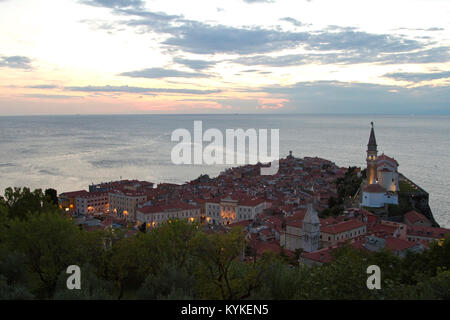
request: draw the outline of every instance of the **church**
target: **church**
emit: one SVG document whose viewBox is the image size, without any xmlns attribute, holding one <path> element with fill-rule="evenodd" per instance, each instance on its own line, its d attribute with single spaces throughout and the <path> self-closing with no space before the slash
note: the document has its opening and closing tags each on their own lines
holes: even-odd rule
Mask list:
<svg viewBox="0 0 450 320">
<path fill-rule="evenodd" d="M 378 156 L 377 144 L 375 135 L 374 125 L 372 121 L 371 126 L 372 126 L 367 147 L 367 179 L 362 194 L 362 205 L 366 207 L 373 207 L 377 208 L 385 206 L 385 204 L 393 204 L 398 205 L 399 176 L 398 171 L 398 162 L 394 159 L 383 154 Z"/>
<path fill-rule="evenodd" d="M 293 251 L 301 249 L 305 252 L 314 252 L 320 248 L 320 220 L 317 212 L 312 203 L 309 203 L 306 212 L 300 212 L 300 214 L 296 216 L 288 217 L 286 224 L 286 230 L 280 234 L 280 245 L 288 250 Z"/>
</svg>

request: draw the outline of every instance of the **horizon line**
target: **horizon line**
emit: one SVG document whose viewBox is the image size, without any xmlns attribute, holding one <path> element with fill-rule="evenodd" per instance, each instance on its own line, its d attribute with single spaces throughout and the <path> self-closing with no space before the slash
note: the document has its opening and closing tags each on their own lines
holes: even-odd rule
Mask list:
<svg viewBox="0 0 450 320">
<path fill-rule="evenodd" d="M 227 113 L 70 113 L 48 114 L 44 113 L 30 114 L 0 114 L 0 117 L 24 117 L 47 116 L 159 116 L 163 115 L 172 116 L 193 116 L 197 115 L 206 116 L 215 116 L 258 115 L 268 116 L 281 115 L 304 115 L 306 116 L 311 115 L 318 116 L 322 115 L 335 116 L 450 116 L 450 111 L 447 113 L 438 113 L 440 112 L 432 113 L 312 113 L 290 112 L 283 113 L 279 112 L 275 113 L 245 113 L 233 112 Z"/>
</svg>

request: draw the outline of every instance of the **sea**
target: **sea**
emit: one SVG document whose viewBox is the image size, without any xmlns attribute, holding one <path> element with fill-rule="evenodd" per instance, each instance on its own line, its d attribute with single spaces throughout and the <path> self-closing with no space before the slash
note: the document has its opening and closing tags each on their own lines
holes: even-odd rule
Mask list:
<svg viewBox="0 0 450 320">
<path fill-rule="evenodd" d="M 216 176 L 225 169 L 234 165 L 175 165 L 171 159 L 171 151 L 178 142 L 171 140 L 172 132 L 177 129 L 187 129 L 194 137 L 194 121 L 202 121 L 203 132 L 210 128 L 218 129 L 225 135 L 225 129 L 268 129 L 270 139 L 271 129 L 279 129 L 279 155 L 284 158 L 291 151 L 295 157 L 316 156 L 330 160 L 343 167 L 356 166 L 365 167 L 366 148 L 372 121 L 374 123 L 379 152 L 395 158 L 399 163 L 399 171 L 420 186 L 430 194 L 430 205 L 436 220 L 441 226 L 450 228 L 450 116 L 386 115 L 312 115 L 290 114 L 242 114 L 146 115 L 102 115 L 6 116 L 0 117 L 0 186 L 1 194 L 6 187 L 55 188 L 59 193 L 89 188 L 89 184 L 122 179 L 140 179 L 154 182 L 183 183 L 204 174 Z"/>
</svg>

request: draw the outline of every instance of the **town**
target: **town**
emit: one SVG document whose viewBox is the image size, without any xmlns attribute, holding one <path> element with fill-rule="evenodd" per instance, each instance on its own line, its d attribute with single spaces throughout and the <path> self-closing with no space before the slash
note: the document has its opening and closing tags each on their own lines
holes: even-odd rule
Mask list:
<svg viewBox="0 0 450 320">
<path fill-rule="evenodd" d="M 367 169 L 338 167 L 331 161 L 315 157 L 296 158 L 291 152 L 279 161 L 279 172 L 274 175 L 259 175 L 262 164 L 248 165 L 227 169 L 215 178 L 203 175 L 185 184 L 154 183 L 140 180 L 121 180 L 89 185 L 89 189 L 61 193 L 58 197 L 59 206 L 86 230 L 117 228 L 124 229 L 129 237 L 177 219 L 181 219 L 197 223 L 207 232 L 225 233 L 237 226 L 242 228 L 249 247 L 241 257 L 250 262 L 268 251 L 283 253 L 299 263 L 311 266 L 332 262 L 331 250 L 346 244 L 370 252 L 377 252 L 385 248 L 401 258 L 409 252 L 421 252 L 428 249 L 431 242 L 440 241 L 450 233 L 450 229 L 442 228 L 436 223 L 428 206 L 428 194 L 413 182 L 398 172 L 398 161 L 384 154 L 378 155 L 374 126 L 372 122 L 367 151 Z"/>
</svg>

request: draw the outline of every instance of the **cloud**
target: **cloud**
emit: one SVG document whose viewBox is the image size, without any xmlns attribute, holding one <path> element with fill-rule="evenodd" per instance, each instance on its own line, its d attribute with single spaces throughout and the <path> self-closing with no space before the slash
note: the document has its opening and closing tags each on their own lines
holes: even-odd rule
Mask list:
<svg viewBox="0 0 450 320">
<path fill-rule="evenodd" d="M 188 67 L 193 70 L 200 71 L 208 68 L 216 64 L 214 63 L 217 63 L 213 61 L 201 60 L 186 59 L 180 58 L 175 58 L 172 60 L 176 63 L 181 64 Z"/>
<path fill-rule="evenodd" d="M 306 32 L 284 31 L 278 28 L 271 29 L 259 27 L 237 27 L 187 20 L 182 16 L 131 8 L 121 8 L 113 7 L 113 12 L 119 15 L 123 15 L 132 19 L 123 19 L 115 24 L 131 27 L 140 27 L 139 31 L 162 34 L 166 39 L 160 43 L 172 50 L 179 50 L 186 53 L 203 54 L 238 54 L 242 56 L 232 61 L 247 66 L 255 65 L 276 67 L 293 66 L 308 64 L 353 64 L 364 63 L 397 64 L 438 63 L 450 61 L 449 47 L 432 46 L 423 39 L 412 39 L 403 35 L 383 34 L 378 34 L 361 31 L 353 27 L 343 27 L 332 25 L 320 30 Z M 152 78 L 181 77 L 205 77 L 205 74 L 155 68 L 122 73 L 125 76 Z M 215 63 L 209 61 L 175 58 L 174 62 L 184 65 L 196 71 L 204 70 Z M 302 48 L 305 53 L 276 56 L 269 55 L 280 50 Z M 298 26 L 303 23 L 291 17 L 285 17 L 280 19 Z M 436 30 L 440 28 L 429 28 L 425 30 Z"/>
<path fill-rule="evenodd" d="M 304 61 L 318 60 L 322 63 L 352 63 L 352 59 L 358 62 L 387 61 L 385 54 L 404 54 L 409 52 L 428 49 L 422 41 L 398 35 L 368 33 L 352 27 L 329 26 L 321 30 L 306 32 L 283 31 L 277 28 L 273 29 L 258 27 L 235 27 L 218 24 L 218 25 L 186 19 L 182 16 L 150 11 L 134 8 L 121 8 L 113 7 L 113 13 L 132 18 L 127 20 L 122 20 L 116 23 L 130 27 L 142 27 L 148 32 L 163 34 L 167 38 L 161 44 L 190 53 L 201 54 L 216 54 L 220 53 L 248 55 L 253 54 L 263 54 L 301 47 L 316 55 L 309 55 Z M 304 25 L 299 20 L 289 17 L 279 19 L 299 26 Z M 325 52 L 329 57 L 318 55 Z M 429 52 L 430 55 L 435 55 L 439 52 Z M 425 60 L 428 52 L 423 52 Z M 395 60 L 396 56 L 390 56 L 391 60 Z"/>
<path fill-rule="evenodd" d="M 143 10 L 129 9 L 115 9 L 113 12 L 116 14 L 128 16 L 133 16 L 145 18 L 141 20 L 131 20 L 126 24 L 131 25 L 146 25 L 155 27 L 153 24 L 156 22 L 166 22 L 166 23 L 180 19 L 184 18 L 179 15 L 169 15 L 165 13 L 161 12 L 155 12 Z"/>
<path fill-rule="evenodd" d="M 406 28 L 402 27 L 404 28 L 398 28 L 393 30 L 402 30 L 419 31 L 443 31 L 446 29 L 437 27 L 423 28 Z"/>
<path fill-rule="evenodd" d="M 79 96 L 63 95 L 57 95 L 39 94 L 24 94 L 23 96 L 25 97 L 43 99 L 68 99 L 79 98 L 83 98 Z"/>
<path fill-rule="evenodd" d="M 111 8 L 142 8 L 145 6 L 145 2 L 141 0 L 81 0 L 80 2 L 84 4 L 93 6 Z"/>
<path fill-rule="evenodd" d="M 298 27 L 306 25 L 301 22 L 293 18 L 289 17 L 283 17 L 285 18 L 281 18 L 280 21 L 285 21 L 290 23 Z"/>
<path fill-rule="evenodd" d="M 59 86 L 52 84 L 43 84 L 41 85 L 34 85 L 26 86 L 26 88 L 41 89 L 54 89 L 59 87 Z"/>
<path fill-rule="evenodd" d="M 450 86 L 433 87 L 429 86 L 423 86 L 411 88 L 365 83 L 354 83 L 334 81 L 319 81 L 315 82 L 301 82 L 285 87 L 268 87 L 260 89 L 275 97 L 284 98 L 288 100 L 284 105 L 284 109 L 289 112 L 314 113 L 347 113 L 351 114 L 366 113 L 392 114 L 394 109 L 398 114 L 424 113 L 450 113 Z"/>
<path fill-rule="evenodd" d="M 164 78 L 178 77 L 187 78 L 195 78 L 208 77 L 209 75 L 202 73 L 198 73 L 188 72 L 169 69 L 159 68 L 149 68 L 145 69 L 121 73 L 120 76 L 124 76 L 138 78 L 155 78 L 159 79 Z"/>
<path fill-rule="evenodd" d="M 323 30 L 312 32 L 303 32 L 283 31 L 258 27 L 234 27 L 222 25 L 213 25 L 201 22 L 172 17 L 158 16 L 148 19 L 141 19 L 128 21 L 127 26 L 144 26 L 150 31 L 167 34 L 168 38 L 162 44 L 175 47 L 189 53 L 206 54 L 227 53 L 232 54 L 260 54 L 301 47 L 308 50 L 317 52 L 342 51 L 332 53 L 336 56 L 334 60 L 343 60 L 347 57 L 354 57 L 358 60 L 367 60 L 366 56 L 374 60 L 381 54 L 392 53 L 402 53 L 425 49 L 424 44 L 418 41 L 399 36 L 384 34 L 375 34 L 356 30 L 356 28 L 332 26 Z M 287 17 L 282 19 L 298 25 L 302 23 L 292 18 Z"/>
<path fill-rule="evenodd" d="M 104 86 L 81 86 L 65 87 L 64 90 L 68 91 L 91 92 L 104 92 L 127 93 L 142 93 L 140 94 L 149 93 L 170 93 L 189 94 L 193 94 L 200 95 L 205 94 L 220 93 L 222 90 L 210 90 L 188 89 L 160 88 L 131 87 L 129 86 L 111 86 L 108 85 Z"/>
<path fill-rule="evenodd" d="M 344 50 L 337 52 L 295 54 L 276 56 L 262 55 L 244 56 L 230 61 L 247 66 L 257 66 L 280 67 L 297 66 L 311 64 L 350 64 L 367 63 L 390 64 L 414 64 L 433 63 L 446 62 L 450 61 L 450 54 L 449 47 L 436 47 L 428 49 L 397 53 L 387 52 L 380 52 L 381 48 L 373 48 L 371 51 L 369 48 L 358 50 Z"/>
<path fill-rule="evenodd" d="M 424 46 L 419 41 L 403 38 L 398 36 L 383 34 L 374 34 L 361 31 L 356 31 L 351 28 L 336 32 L 321 32 L 310 37 L 307 45 L 309 49 L 325 51 L 328 50 L 349 50 L 364 51 L 369 54 L 377 53 L 402 52 L 420 49 Z"/>
<path fill-rule="evenodd" d="M 274 0 L 242 0 L 246 3 L 252 4 L 255 3 L 273 3 L 276 1 Z"/>
<path fill-rule="evenodd" d="M 221 25 L 212 25 L 196 21 L 182 20 L 183 24 L 179 26 L 166 27 L 155 31 L 169 34 L 169 38 L 162 43 L 173 46 L 188 52 L 202 54 L 227 53 L 247 54 L 266 53 L 299 47 L 316 51 L 349 51 L 373 57 L 381 53 L 390 53 L 407 52 L 424 48 L 423 44 L 418 41 L 398 36 L 383 34 L 376 34 L 358 31 L 353 28 L 346 28 L 334 27 L 331 32 L 329 29 L 313 32 L 300 32 L 284 31 L 254 27 L 233 27 Z"/>
<path fill-rule="evenodd" d="M 283 49 L 296 47 L 308 39 L 309 35 L 303 32 L 285 32 L 260 28 L 259 27 L 249 28 L 240 28 L 221 25 L 211 25 L 195 21 L 185 21 L 183 25 L 176 27 L 168 28 L 164 31 L 172 35 L 162 43 L 164 44 L 177 47 L 187 52 L 201 54 L 229 53 L 246 54 L 277 51 Z"/>
<path fill-rule="evenodd" d="M 450 71 L 441 71 L 443 72 L 423 73 L 407 73 L 401 72 L 389 73 L 382 76 L 385 77 L 390 78 L 392 79 L 406 81 L 415 82 L 419 82 L 433 80 L 441 79 L 450 78 Z"/>
<path fill-rule="evenodd" d="M 0 56 L 0 67 L 5 67 L 17 69 L 32 69 L 31 64 L 31 59 L 27 57 L 23 56 Z"/>
<path fill-rule="evenodd" d="M 292 55 L 273 56 L 263 55 L 259 55 L 246 57 L 242 57 L 232 60 L 232 62 L 248 66 L 254 66 L 256 65 L 274 67 L 282 67 L 300 65 L 313 62 L 312 56 L 301 54 L 290 54 Z"/>
<path fill-rule="evenodd" d="M 439 63 L 446 62 L 450 61 L 450 46 L 444 46 L 442 47 L 436 47 L 428 49 L 419 50 L 412 52 L 401 53 L 388 55 L 382 59 L 384 64 L 419 63 Z"/>
</svg>

